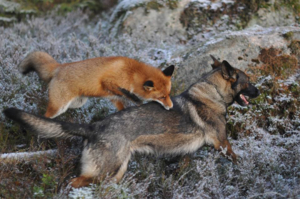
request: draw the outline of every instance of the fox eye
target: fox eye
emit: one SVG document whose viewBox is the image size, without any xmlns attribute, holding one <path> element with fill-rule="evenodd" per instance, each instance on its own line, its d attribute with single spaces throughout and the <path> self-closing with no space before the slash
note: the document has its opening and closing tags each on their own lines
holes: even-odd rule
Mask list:
<svg viewBox="0 0 300 199">
<path fill-rule="evenodd" d="M 166 97 L 164 96 L 160 97 L 157 99 L 166 99 Z"/>
</svg>

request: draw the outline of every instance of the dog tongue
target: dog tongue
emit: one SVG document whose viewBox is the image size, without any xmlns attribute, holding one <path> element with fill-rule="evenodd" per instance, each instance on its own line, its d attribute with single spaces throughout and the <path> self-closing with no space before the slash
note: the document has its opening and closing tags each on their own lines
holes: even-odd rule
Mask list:
<svg viewBox="0 0 300 199">
<path fill-rule="evenodd" d="M 249 103 L 246 99 L 244 95 L 242 94 L 240 94 L 241 99 L 246 103 L 244 104 L 247 104 L 248 106 Z"/>
</svg>

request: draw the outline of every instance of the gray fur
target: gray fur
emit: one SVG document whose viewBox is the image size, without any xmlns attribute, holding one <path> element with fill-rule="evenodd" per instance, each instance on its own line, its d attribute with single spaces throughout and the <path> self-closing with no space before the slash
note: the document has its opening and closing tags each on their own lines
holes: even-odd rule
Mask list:
<svg viewBox="0 0 300 199">
<path fill-rule="evenodd" d="M 245 95 L 253 89 L 254 94 L 250 97 L 255 97 L 259 95 L 258 89 L 249 84 L 249 89 L 244 91 L 238 85 L 247 79 L 243 72 L 235 68 L 233 72 L 239 73 L 242 78 L 233 83 L 229 82 L 229 77 L 224 78 L 222 73 L 221 67 L 217 67 L 204 76 L 187 90 L 177 97 L 172 98 L 174 107 L 168 111 L 157 103 L 153 102 L 136 107 L 132 107 L 109 116 L 103 120 L 86 126 L 74 124 L 75 126 L 41 118 L 22 112 L 22 116 L 23 124 L 29 123 L 35 130 L 38 134 L 48 138 L 55 137 L 69 137 L 73 135 L 80 135 L 85 137 L 88 141 L 84 148 L 81 161 L 82 165 L 81 176 L 73 181 L 73 185 L 77 187 L 86 185 L 81 178 L 102 178 L 108 174 L 113 174 L 115 179 L 119 182 L 127 168 L 128 162 L 132 154 L 136 152 L 143 153 L 150 153 L 160 155 L 174 155 L 190 153 L 194 152 L 205 144 L 212 144 L 218 151 L 222 148 L 227 148 L 227 154 L 235 163 L 236 157 L 227 139 L 226 128 L 226 108 L 236 100 L 239 94 L 243 92 Z"/>
</svg>

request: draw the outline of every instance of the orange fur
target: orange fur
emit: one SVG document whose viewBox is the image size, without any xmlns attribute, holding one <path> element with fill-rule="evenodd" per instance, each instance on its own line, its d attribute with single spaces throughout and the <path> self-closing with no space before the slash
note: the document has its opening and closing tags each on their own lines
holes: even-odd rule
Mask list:
<svg viewBox="0 0 300 199">
<path fill-rule="evenodd" d="M 71 181 L 71 186 L 75 188 L 79 188 L 85 186 L 87 186 L 94 182 L 93 178 L 82 176 L 78 176 L 80 177 L 73 178 Z"/>
<path fill-rule="evenodd" d="M 33 52 L 27 56 L 19 66 L 24 74 L 31 71 L 36 71 L 41 79 L 49 82 L 49 102 L 45 116 L 53 118 L 66 111 L 70 106 L 74 108 L 80 107 L 85 104 L 73 105 L 78 98 L 83 97 L 110 97 L 113 102 L 119 110 L 124 108 L 122 96 L 127 97 L 120 89 L 121 88 L 126 90 L 143 100 L 156 101 L 160 103 L 167 109 L 172 108 L 173 104 L 170 98 L 171 80 L 171 76 L 166 76 L 161 70 L 130 58 L 124 57 L 100 57 L 76 62 L 61 64 L 57 63 L 51 56 L 43 52 Z M 153 86 L 150 90 L 143 87 L 144 83 L 149 80 L 153 82 Z"/>
</svg>

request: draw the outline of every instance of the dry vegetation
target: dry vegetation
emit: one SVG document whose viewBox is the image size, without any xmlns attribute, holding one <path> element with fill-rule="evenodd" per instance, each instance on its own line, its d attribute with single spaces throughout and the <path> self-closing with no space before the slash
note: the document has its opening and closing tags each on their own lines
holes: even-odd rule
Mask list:
<svg viewBox="0 0 300 199">
<path fill-rule="evenodd" d="M 92 185 L 88 188 L 73 190 L 68 188 L 67 184 L 71 178 L 78 174 L 78 163 L 82 141 L 78 139 L 71 139 L 66 141 L 50 140 L 37 141 L 37 137 L 30 132 L 0 115 L 0 153 L 41 151 L 56 148 L 59 152 L 54 156 L 41 156 L 24 160 L 0 162 L 0 198 L 80 198 L 213 198 L 300 198 L 300 155 L 299 142 L 300 122 L 299 41 L 291 41 L 291 55 L 283 54 L 279 48 L 262 49 L 256 65 L 250 66 L 248 73 L 262 93 L 259 97 L 251 101 L 252 105 L 246 108 L 235 105 L 229 108 L 227 129 L 232 143 L 233 149 L 240 157 L 238 165 L 234 165 L 211 147 L 205 146 L 195 153 L 182 157 L 158 157 L 135 155 L 130 162 L 128 171 L 120 184 L 105 182 L 99 185 Z M 150 49 L 158 49 L 165 50 L 176 49 L 175 44 L 150 43 L 131 38 L 126 35 L 121 35 L 117 38 L 109 38 L 105 31 L 105 21 L 90 20 L 83 12 L 74 12 L 61 17 L 53 13 L 43 17 L 30 19 L 26 22 L 18 23 L 7 29 L 0 27 L 0 47 L 0 90 L 0 110 L 11 106 L 16 107 L 41 115 L 45 112 L 47 101 L 47 88 L 34 73 L 26 77 L 22 77 L 17 70 L 16 65 L 24 58 L 25 54 L 33 50 L 45 50 L 61 62 L 67 62 L 85 59 L 97 56 L 122 55 L 138 59 L 156 65 L 160 61 L 151 60 L 147 55 Z M 57 119 L 61 120 L 82 123 L 96 121 L 115 111 L 113 107 L 106 100 L 92 99 L 87 105 L 80 109 L 70 110 Z M 182 85 L 177 85 L 175 78 L 172 92 L 177 93 L 183 90 Z"/>
</svg>

